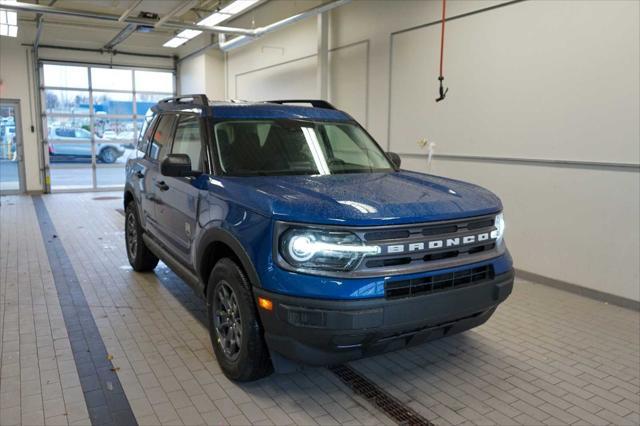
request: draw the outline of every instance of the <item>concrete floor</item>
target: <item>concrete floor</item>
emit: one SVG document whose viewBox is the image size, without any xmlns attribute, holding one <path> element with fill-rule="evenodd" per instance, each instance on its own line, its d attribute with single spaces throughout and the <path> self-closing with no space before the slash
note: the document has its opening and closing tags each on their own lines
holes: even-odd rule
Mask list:
<svg viewBox="0 0 640 426">
<path fill-rule="evenodd" d="M 0 200 L 0 425 L 135 424 L 392 424 L 390 419 L 346 387 L 326 368 L 307 368 L 297 373 L 276 375 L 250 384 L 233 384 L 222 375 L 214 357 L 204 322 L 204 304 L 162 263 L 153 274 L 134 273 L 128 265 L 124 244 L 121 193 L 48 195 L 40 198 L 7 195 Z M 602 424 L 631 425 L 640 423 L 640 313 L 525 281 L 517 281 L 513 294 L 487 324 L 463 334 L 402 351 L 354 362 L 350 365 L 434 424 L 548 424 Z"/>
</svg>

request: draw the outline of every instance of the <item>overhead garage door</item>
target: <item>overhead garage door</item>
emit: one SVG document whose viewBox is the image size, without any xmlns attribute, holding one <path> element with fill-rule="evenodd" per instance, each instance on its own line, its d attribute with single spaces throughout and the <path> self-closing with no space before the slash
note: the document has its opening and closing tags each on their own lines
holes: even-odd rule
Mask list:
<svg viewBox="0 0 640 426">
<path fill-rule="evenodd" d="M 52 190 L 100 189 L 121 187 L 124 183 L 124 167 L 127 160 L 134 152 L 134 144 L 148 109 L 160 99 L 171 96 L 175 93 L 175 77 L 173 72 L 164 70 L 111 67 L 43 62 L 41 66 L 43 126 L 44 138 L 47 144 Z"/>
</svg>

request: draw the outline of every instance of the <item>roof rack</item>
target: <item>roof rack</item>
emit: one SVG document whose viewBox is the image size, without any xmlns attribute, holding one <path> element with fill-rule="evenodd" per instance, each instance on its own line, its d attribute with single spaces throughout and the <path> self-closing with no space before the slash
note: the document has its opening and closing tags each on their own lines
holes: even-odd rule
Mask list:
<svg viewBox="0 0 640 426">
<path fill-rule="evenodd" d="M 184 95 L 175 97 L 171 97 L 165 98 L 159 101 L 158 104 L 172 103 L 173 104 L 182 104 L 197 105 L 207 107 L 209 106 L 209 100 L 205 94 L 193 94 L 191 95 Z"/>
<path fill-rule="evenodd" d="M 294 100 L 272 100 L 266 101 L 267 103 L 286 104 L 291 104 L 304 103 L 309 104 L 316 108 L 320 108 L 336 110 L 338 109 L 332 105 L 332 104 L 324 100 L 312 99 L 298 99 Z"/>
</svg>

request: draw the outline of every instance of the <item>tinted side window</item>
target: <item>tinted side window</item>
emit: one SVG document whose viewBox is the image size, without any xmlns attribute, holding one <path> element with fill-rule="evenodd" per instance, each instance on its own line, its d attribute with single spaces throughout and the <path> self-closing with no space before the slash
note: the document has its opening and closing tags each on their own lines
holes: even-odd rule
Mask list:
<svg viewBox="0 0 640 426">
<path fill-rule="evenodd" d="M 176 129 L 174 141 L 172 149 L 172 154 L 184 154 L 188 155 L 191 161 L 192 170 L 202 170 L 201 164 L 202 146 L 201 134 L 199 120 L 197 116 L 181 115 Z"/>
<path fill-rule="evenodd" d="M 137 153 L 138 157 L 142 157 L 146 154 L 149 143 L 152 137 L 153 130 L 157 121 L 157 116 L 152 116 L 145 119 L 143 126 L 141 130 L 140 135 L 137 146 Z"/>
<path fill-rule="evenodd" d="M 151 147 L 149 157 L 153 160 L 157 160 L 161 161 L 166 155 L 171 142 L 173 126 L 176 119 L 174 115 L 162 115 L 151 142 Z"/>
<path fill-rule="evenodd" d="M 75 137 L 75 134 L 73 129 L 58 128 L 56 128 L 55 131 L 56 136 L 61 137 Z"/>
</svg>

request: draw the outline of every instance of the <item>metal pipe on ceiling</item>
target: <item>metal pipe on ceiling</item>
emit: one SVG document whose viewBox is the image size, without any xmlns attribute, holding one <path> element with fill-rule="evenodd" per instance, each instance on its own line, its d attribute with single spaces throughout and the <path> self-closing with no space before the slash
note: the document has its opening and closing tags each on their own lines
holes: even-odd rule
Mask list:
<svg viewBox="0 0 640 426">
<path fill-rule="evenodd" d="M 114 55 L 127 55 L 131 56 L 144 57 L 166 59 L 175 59 L 175 56 L 169 55 L 154 54 L 122 51 L 115 50 L 109 51 L 103 49 L 87 48 L 66 46 L 52 45 L 45 45 L 43 44 L 38 47 L 41 49 L 53 49 L 71 51 L 88 52 L 104 54 L 108 53 Z M 35 47 L 31 44 L 23 43 L 22 46 L 29 47 Z"/>
<path fill-rule="evenodd" d="M 60 15 L 115 22 L 123 22 L 150 26 L 154 26 L 157 21 L 152 19 L 128 16 L 122 21 L 120 21 L 120 16 L 111 14 L 53 7 L 27 3 L 10 3 L 0 2 L 2 9 L 23 12 L 40 13 L 44 15 L 49 14 Z M 222 33 L 238 35 L 254 35 L 255 30 L 222 26 L 204 26 L 192 24 L 188 24 L 175 21 L 168 21 L 163 23 L 163 27 L 180 30 L 191 29 L 215 33 Z"/>
<path fill-rule="evenodd" d="M 226 40 L 225 34 L 220 34 L 219 48 L 225 52 L 245 45 L 250 43 L 257 38 L 285 27 L 309 17 L 315 16 L 333 9 L 342 6 L 351 2 L 351 0 L 337 0 L 319 6 L 297 14 L 266 26 L 257 28 L 252 32 L 254 33 L 236 37 L 230 40 Z"/>
<path fill-rule="evenodd" d="M 137 24 L 126 24 L 128 25 L 119 32 L 108 42 L 103 46 L 103 49 L 108 50 L 112 50 L 119 44 L 126 40 L 129 36 L 135 32 L 137 28 Z"/>
</svg>

